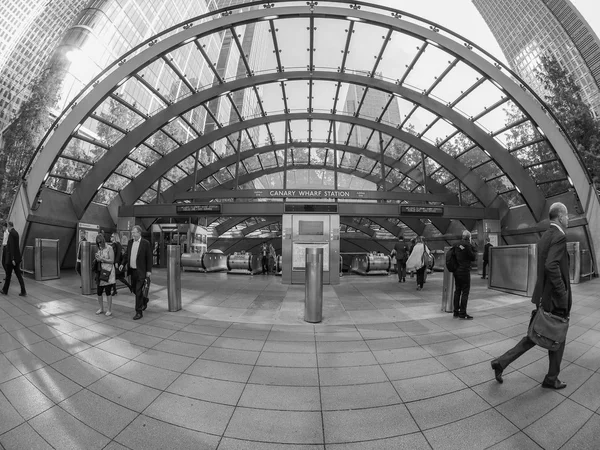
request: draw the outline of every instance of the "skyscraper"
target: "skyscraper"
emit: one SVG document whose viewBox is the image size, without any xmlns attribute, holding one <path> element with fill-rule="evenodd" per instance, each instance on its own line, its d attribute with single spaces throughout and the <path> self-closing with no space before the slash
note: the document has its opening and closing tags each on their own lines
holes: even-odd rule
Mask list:
<svg viewBox="0 0 600 450">
<path fill-rule="evenodd" d="M 539 93 L 543 95 L 542 89 L 535 77 L 535 71 L 540 65 L 540 56 L 546 54 L 554 57 L 566 71 L 570 73 L 576 83 L 580 86 L 583 99 L 597 115 L 600 115 L 600 40 L 583 17 L 569 0 L 473 0 L 473 3 L 480 13 L 498 42 L 510 66 Z"/>
<path fill-rule="evenodd" d="M 30 83 L 42 72 L 65 30 L 72 24 L 76 17 L 88 0 L 2 0 L 0 8 L 0 131 L 6 127 L 16 116 L 21 105 L 29 96 Z"/>
</svg>

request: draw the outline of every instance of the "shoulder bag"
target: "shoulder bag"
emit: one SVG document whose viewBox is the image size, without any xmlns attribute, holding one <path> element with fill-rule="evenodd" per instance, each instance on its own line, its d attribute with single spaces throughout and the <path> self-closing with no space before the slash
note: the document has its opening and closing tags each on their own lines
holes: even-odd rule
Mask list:
<svg viewBox="0 0 600 450">
<path fill-rule="evenodd" d="M 559 348 L 561 344 L 565 342 L 569 324 L 569 319 L 551 313 L 544 310 L 541 304 L 530 323 L 528 331 L 528 337 L 537 345 L 550 351 L 555 351 Z"/>
</svg>

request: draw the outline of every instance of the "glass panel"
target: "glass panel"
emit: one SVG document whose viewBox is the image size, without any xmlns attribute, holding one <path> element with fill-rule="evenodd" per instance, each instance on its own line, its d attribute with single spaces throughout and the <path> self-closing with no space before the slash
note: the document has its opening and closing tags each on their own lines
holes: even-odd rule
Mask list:
<svg viewBox="0 0 600 450">
<path fill-rule="evenodd" d="M 245 159 L 244 162 L 249 172 L 253 172 L 262 169 L 260 165 L 260 163 L 257 156 L 252 156 L 250 157 Z"/>
<path fill-rule="evenodd" d="M 376 161 L 364 156 L 362 156 L 358 165 L 357 169 L 363 172 L 370 172 L 374 167 L 376 163 Z"/>
<path fill-rule="evenodd" d="M 423 44 L 423 41 L 407 34 L 394 31 L 391 36 L 391 40 L 388 45 L 378 68 L 377 71 L 383 74 L 384 78 L 395 80 L 402 78 L 407 68 L 412 62 L 418 51 L 417 48 Z M 387 30 L 377 30 L 373 34 L 375 38 L 379 38 L 378 46 L 373 48 L 378 50 L 383 42 L 382 36 L 386 35 Z M 374 61 L 376 59 L 370 58 Z"/>
<path fill-rule="evenodd" d="M 540 138 L 541 136 L 536 127 L 529 121 L 527 121 L 508 130 L 496 136 L 495 139 L 500 142 L 506 147 L 511 148 L 531 141 Z"/>
<path fill-rule="evenodd" d="M 492 132 L 500 129 L 523 118 L 524 117 L 523 113 L 511 99 L 502 106 L 490 112 L 476 121 L 478 125 L 488 132 Z"/>
<path fill-rule="evenodd" d="M 214 174 L 215 177 L 219 182 L 221 184 L 225 183 L 233 179 L 235 179 L 234 178 L 227 169 L 228 168 L 223 168 L 218 171 L 218 172 Z"/>
<path fill-rule="evenodd" d="M 153 164 L 162 157 L 156 152 L 145 145 L 141 145 L 135 149 L 131 152 L 129 156 L 136 161 L 142 164 L 149 166 Z"/>
<path fill-rule="evenodd" d="M 428 90 L 435 81 L 437 77 L 448 67 L 448 60 L 453 58 L 448 53 L 437 47 L 432 45 L 427 46 L 407 78 L 406 77 L 405 84 L 409 85 L 420 91 Z M 418 46 L 422 47 L 426 43 L 422 43 Z"/>
<path fill-rule="evenodd" d="M 63 158 L 59 158 L 57 162 L 54 166 L 51 172 L 52 175 L 63 175 L 76 180 L 81 180 L 93 166 L 76 161 L 70 160 Z"/>
<path fill-rule="evenodd" d="M 163 177 L 171 182 L 175 183 L 179 181 L 185 177 L 187 175 L 178 167 L 172 167 Z M 163 189 L 164 191 L 164 187 L 163 185 Z"/>
<path fill-rule="evenodd" d="M 149 145 L 155 150 L 163 155 L 167 154 L 179 145 L 160 130 L 159 130 L 150 137 L 146 142 Z"/>
<path fill-rule="evenodd" d="M 543 191 L 545 196 L 548 197 L 561 194 L 570 190 L 571 186 L 568 180 L 561 180 L 559 181 L 555 181 L 539 185 L 539 188 Z"/>
<path fill-rule="evenodd" d="M 189 174 L 193 174 L 195 166 L 195 154 L 192 156 L 190 156 L 185 159 L 179 163 L 180 168 L 185 171 Z M 201 168 L 200 164 L 197 168 Z"/>
<path fill-rule="evenodd" d="M 454 177 L 452 174 L 445 169 L 441 169 L 436 171 L 434 174 L 430 175 L 432 179 L 436 181 L 441 184 L 445 184 L 451 181 Z"/>
<path fill-rule="evenodd" d="M 421 152 L 413 148 L 411 148 L 405 155 L 402 159 L 402 162 L 406 164 L 410 167 L 414 167 L 420 164 L 421 164 L 422 160 L 421 156 Z"/>
<path fill-rule="evenodd" d="M 294 155 L 293 156 L 295 164 L 308 164 L 308 152 L 309 154 L 308 148 L 295 148 L 293 151 Z"/>
<path fill-rule="evenodd" d="M 342 52 L 344 48 L 348 32 L 348 23 L 342 20 L 328 19 L 323 19 L 319 18 L 314 21 L 316 29 L 314 33 L 315 46 L 314 59 L 314 64 L 317 69 L 331 69 L 336 70 L 341 65 L 342 59 Z"/>
<path fill-rule="evenodd" d="M 394 139 L 385 151 L 385 155 L 397 160 L 410 148 L 410 145 L 400 140 Z"/>
<path fill-rule="evenodd" d="M 70 156 L 76 159 L 91 163 L 92 164 L 96 162 L 105 154 L 106 150 L 89 143 L 73 137 L 69 141 L 62 154 L 66 156 Z"/>
<path fill-rule="evenodd" d="M 403 189 L 404 190 L 411 192 L 412 191 L 419 186 L 415 181 L 407 177 L 400 183 L 399 187 Z"/>
<path fill-rule="evenodd" d="M 46 186 L 51 189 L 53 189 L 70 194 L 72 193 L 76 185 L 74 181 L 50 176 L 46 182 Z"/>
<path fill-rule="evenodd" d="M 310 164 L 317 165 L 324 165 L 327 154 L 328 149 L 324 148 L 313 148 L 311 151 Z"/>
<path fill-rule="evenodd" d="M 432 159 L 428 157 L 425 160 L 426 174 L 430 174 L 434 172 L 439 168 L 442 166 Z"/>
<path fill-rule="evenodd" d="M 420 134 L 437 116 L 425 109 L 419 107 L 410 117 L 404 126 L 402 131 L 408 131 L 414 134 Z"/>
<path fill-rule="evenodd" d="M 511 190 L 515 189 L 514 184 L 509 180 L 507 176 L 502 176 L 502 177 L 492 180 L 486 183 L 496 192 L 501 193 Z"/>
<path fill-rule="evenodd" d="M 463 153 L 466 149 L 473 146 L 473 141 L 464 134 L 460 133 L 447 142 L 443 144 L 440 148 L 445 152 L 449 154 L 454 157 L 458 155 Z"/>
<path fill-rule="evenodd" d="M 450 182 L 446 183 L 446 188 L 453 193 L 458 194 L 460 191 L 460 185 L 459 180 L 455 178 Z"/>
<path fill-rule="evenodd" d="M 477 174 L 485 180 L 501 175 L 503 172 L 497 165 L 495 162 L 491 161 L 473 170 Z"/>
<path fill-rule="evenodd" d="M 453 102 L 464 92 L 477 81 L 480 74 L 466 64 L 461 61 L 457 63 L 455 67 L 451 70 L 435 88 L 430 95 L 440 100 L 444 103 L 449 103 Z M 452 61 L 447 57 L 443 61 Z"/>
<path fill-rule="evenodd" d="M 462 163 L 469 168 L 472 168 L 490 160 L 490 158 L 480 147 L 476 147 L 462 155 L 456 159 Z"/>
<path fill-rule="evenodd" d="M 275 21 L 276 29 L 276 33 L 279 45 L 281 62 L 286 71 L 291 71 L 295 69 L 306 70 L 309 63 L 309 52 L 307 51 L 309 40 L 309 23 L 308 19 L 300 18 L 298 19 L 281 19 Z M 294 36 L 294 39 L 285 39 L 290 36 Z"/>
<path fill-rule="evenodd" d="M 502 197 L 508 205 L 509 207 L 513 207 L 521 205 L 525 203 L 521 195 L 516 190 L 514 191 L 507 192 L 499 195 Z"/>
<path fill-rule="evenodd" d="M 104 184 L 104 187 L 117 191 L 121 191 L 123 188 L 129 184 L 130 180 L 117 174 L 113 173 Z"/>
<path fill-rule="evenodd" d="M 144 171 L 144 167 L 129 159 L 125 159 L 117 169 L 116 172 L 130 178 L 135 178 Z"/>
<path fill-rule="evenodd" d="M 503 92 L 490 81 L 486 80 L 458 104 L 458 108 L 464 112 L 468 116 L 476 116 L 499 101 L 504 96 Z"/>
<path fill-rule="evenodd" d="M 523 148 L 512 153 L 512 155 L 518 159 L 519 163 L 523 166 L 528 166 L 532 164 L 539 163 L 556 158 L 556 154 L 546 140 Z"/>
<path fill-rule="evenodd" d="M 392 169 L 388 174 L 386 178 L 386 181 L 394 186 L 398 185 L 405 177 L 403 173 L 396 169 Z"/>
<path fill-rule="evenodd" d="M 263 154 L 259 157 L 262 164 L 264 168 L 276 167 L 277 163 L 276 157 L 274 152 L 269 152 L 264 154 Z"/>
<path fill-rule="evenodd" d="M 373 69 L 375 61 L 375 57 L 379 54 L 384 42 L 381 34 L 385 34 L 385 30 L 379 27 L 359 22 L 354 22 L 354 33 L 351 39 L 348 56 L 347 54 L 346 69 L 348 70 L 365 73 L 370 73 Z M 347 23 L 348 27 L 351 24 Z"/>
<path fill-rule="evenodd" d="M 144 203 L 149 203 L 154 199 L 156 198 L 156 191 L 152 189 L 148 189 L 140 198 L 140 201 Z"/>
<path fill-rule="evenodd" d="M 358 161 L 358 155 L 349 153 L 350 152 L 345 152 L 342 160 L 340 166 L 343 167 L 350 168 L 354 169 L 355 168 Z"/>
<path fill-rule="evenodd" d="M 530 167 L 527 170 L 532 177 L 537 183 L 541 183 L 553 180 L 560 178 L 566 178 L 566 175 L 559 161 L 549 162 L 551 163 L 542 164 Z"/>
<path fill-rule="evenodd" d="M 433 126 L 423 135 L 423 139 L 424 139 L 435 145 L 439 145 L 440 142 L 444 140 L 457 131 L 457 129 L 452 125 L 445 120 L 437 120 Z"/>
</svg>

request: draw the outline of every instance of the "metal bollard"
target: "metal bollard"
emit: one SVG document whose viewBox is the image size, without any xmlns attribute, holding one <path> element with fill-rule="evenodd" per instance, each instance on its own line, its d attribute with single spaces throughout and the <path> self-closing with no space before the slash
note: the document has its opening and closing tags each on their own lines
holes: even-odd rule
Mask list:
<svg viewBox="0 0 600 450">
<path fill-rule="evenodd" d="M 323 282 L 323 248 L 307 248 L 305 256 L 306 260 L 305 273 L 305 304 L 304 321 L 312 323 L 318 323 L 322 321 Z"/>
<path fill-rule="evenodd" d="M 91 263 L 94 256 L 92 253 L 91 243 L 86 241 L 81 243 L 81 269 L 80 267 L 81 275 L 81 291 L 83 295 L 92 295 L 92 287 L 93 277 Z"/>
<path fill-rule="evenodd" d="M 451 247 L 445 247 L 444 252 L 444 257 L 443 261 L 444 267 L 443 283 L 442 290 L 442 302 L 441 311 L 451 313 L 454 307 L 453 302 L 454 290 L 455 286 L 453 273 L 449 272 L 445 265 L 445 254 L 449 251 Z"/>
<path fill-rule="evenodd" d="M 167 245 L 167 280 L 168 302 L 168 310 L 172 312 L 181 310 L 181 276 L 180 253 L 180 245 Z"/>
</svg>

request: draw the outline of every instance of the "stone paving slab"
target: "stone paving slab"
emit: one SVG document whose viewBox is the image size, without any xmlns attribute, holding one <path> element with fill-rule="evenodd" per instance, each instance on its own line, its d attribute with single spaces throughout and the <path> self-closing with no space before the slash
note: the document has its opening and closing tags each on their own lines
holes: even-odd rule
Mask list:
<svg viewBox="0 0 600 450">
<path fill-rule="evenodd" d="M 281 286 L 281 278 L 185 273 L 182 280 L 183 310 L 168 312 L 164 271 L 156 270 L 148 308 L 141 321 L 133 321 L 133 297 L 122 290 L 115 298 L 112 317 L 96 316 L 97 298 L 77 293 L 78 280 L 66 271 L 62 279 L 40 283 L 26 278 L 29 297 L 5 296 L 0 298 L 0 449 L 166 449 L 272 450 L 487 449 L 597 449 L 600 438 L 600 280 L 574 285 L 573 317 L 560 376 L 568 388 L 554 393 L 539 386 L 547 368 L 547 352 L 534 348 L 505 370 L 503 385 L 496 382 L 489 362 L 516 343 L 526 331 L 531 305 L 527 298 L 491 291 L 475 276 L 468 310 L 474 321 L 459 320 L 441 311 L 441 274 L 430 275 L 423 291 L 415 292 L 414 281 L 399 284 L 394 277 L 343 276 L 340 286 L 325 286 L 324 322 L 313 325 L 303 322 L 303 286 Z"/>
</svg>

